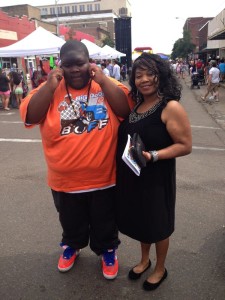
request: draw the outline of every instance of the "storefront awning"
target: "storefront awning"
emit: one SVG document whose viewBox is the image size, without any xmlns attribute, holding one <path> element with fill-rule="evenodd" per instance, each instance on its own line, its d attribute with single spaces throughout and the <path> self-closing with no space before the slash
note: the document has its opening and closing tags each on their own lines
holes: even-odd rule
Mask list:
<svg viewBox="0 0 225 300">
<path fill-rule="evenodd" d="M 215 34 L 210 37 L 207 38 L 210 40 L 224 40 L 225 38 L 225 30 L 224 30 L 222 31 L 221 31 Z"/>
<path fill-rule="evenodd" d="M 206 52 L 219 50 L 219 48 L 206 48 L 202 49 L 199 53 Z"/>
</svg>

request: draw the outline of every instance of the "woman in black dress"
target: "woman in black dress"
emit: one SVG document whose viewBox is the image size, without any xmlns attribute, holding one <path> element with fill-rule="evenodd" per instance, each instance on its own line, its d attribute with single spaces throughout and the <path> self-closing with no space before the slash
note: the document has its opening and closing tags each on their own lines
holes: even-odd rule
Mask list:
<svg viewBox="0 0 225 300">
<path fill-rule="evenodd" d="M 128 118 L 121 123 L 119 130 L 119 134 L 117 158 L 117 203 L 116 210 L 119 230 L 126 235 L 141 242 L 141 260 L 129 273 L 129 279 L 137 279 L 152 265 L 149 257 L 151 244 L 155 242 L 157 261 L 153 272 L 143 284 L 144 290 L 152 290 L 157 288 L 167 276 L 167 271 L 165 267 L 165 261 L 169 245 L 169 237 L 174 230 L 176 186 L 176 177 L 175 158 L 181 156 L 190 154 L 192 146 L 192 141 L 190 124 L 186 113 L 179 102 L 181 95 L 181 88 L 167 61 L 162 59 L 157 55 L 144 53 L 134 61 L 130 79 L 131 95 L 137 104 Z M 128 133 L 131 137 L 135 132 L 139 134 L 147 149 L 143 154 L 147 162 L 146 167 L 142 168 L 140 176 L 136 175 L 121 158 L 127 141 Z"/>
</svg>

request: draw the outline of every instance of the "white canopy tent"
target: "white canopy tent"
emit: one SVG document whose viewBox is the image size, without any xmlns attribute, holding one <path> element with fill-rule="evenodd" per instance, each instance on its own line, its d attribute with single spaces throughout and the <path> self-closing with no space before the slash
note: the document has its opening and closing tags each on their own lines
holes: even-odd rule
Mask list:
<svg viewBox="0 0 225 300">
<path fill-rule="evenodd" d="M 106 45 L 102 48 L 101 55 L 102 57 L 100 58 L 107 59 L 114 59 L 126 56 L 126 54 L 116 50 L 116 49 L 113 48 L 107 45 Z"/>
<path fill-rule="evenodd" d="M 91 42 L 85 39 L 82 39 L 81 42 L 85 44 L 88 49 L 90 58 L 97 59 L 112 59 L 119 58 L 125 56 L 127 55 L 123 53 L 122 53 L 111 47 L 107 45 L 106 45 L 103 47 L 102 48 Z"/>
<path fill-rule="evenodd" d="M 21 40 L 9 46 L 4 47 L 0 48 L 0 57 L 21 57 L 39 55 L 43 55 L 59 53 L 60 49 L 65 42 L 64 40 L 60 38 L 48 31 L 41 27 L 38 27 L 37 29 Z"/>
<path fill-rule="evenodd" d="M 50 55 L 59 53 L 62 46 L 65 42 L 63 39 L 58 37 L 50 32 L 46 30 L 42 27 L 38 27 L 37 29 L 21 40 L 9 46 L 4 47 L 0 48 L 0 57 L 25 57 L 39 55 Z M 102 48 L 91 42 L 85 39 L 82 39 L 81 42 L 85 44 L 89 52 L 90 58 L 99 59 L 111 59 L 126 56 L 126 54 L 120 52 L 115 49 L 110 47 L 111 46 L 106 45 Z"/>
<path fill-rule="evenodd" d="M 88 49 L 90 58 L 101 58 L 100 55 L 102 50 L 103 49 L 92 42 L 88 40 L 84 39 L 82 39 L 81 42 L 86 45 L 87 49 Z"/>
</svg>

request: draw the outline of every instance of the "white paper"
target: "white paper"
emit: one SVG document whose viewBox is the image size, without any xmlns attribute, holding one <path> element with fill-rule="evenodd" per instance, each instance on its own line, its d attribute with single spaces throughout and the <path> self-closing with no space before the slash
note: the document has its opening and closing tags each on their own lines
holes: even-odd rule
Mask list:
<svg viewBox="0 0 225 300">
<path fill-rule="evenodd" d="M 130 149 L 131 147 L 131 137 L 128 133 L 128 136 L 127 143 L 122 156 L 123 161 L 126 163 L 137 176 L 140 176 L 141 168 L 138 164 L 134 159 L 132 156 Z"/>
</svg>

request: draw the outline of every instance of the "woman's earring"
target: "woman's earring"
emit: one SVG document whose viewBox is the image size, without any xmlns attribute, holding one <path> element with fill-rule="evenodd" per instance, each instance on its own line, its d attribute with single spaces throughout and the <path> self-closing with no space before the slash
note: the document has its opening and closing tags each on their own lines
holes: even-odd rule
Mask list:
<svg viewBox="0 0 225 300">
<path fill-rule="evenodd" d="M 162 94 L 158 88 L 157 92 L 157 96 L 158 98 L 162 98 L 163 96 L 163 92 Z"/>
<path fill-rule="evenodd" d="M 139 91 L 137 89 L 136 96 L 138 102 L 141 101 L 142 97 Z"/>
</svg>

